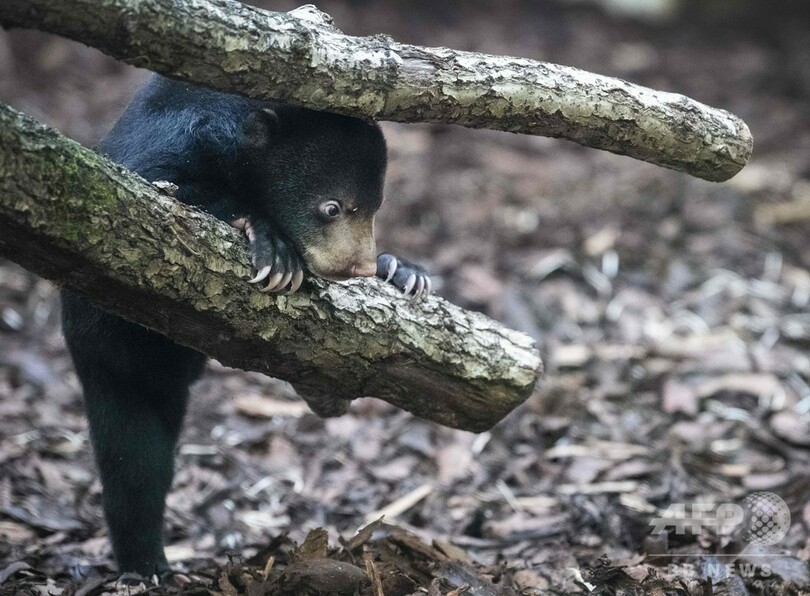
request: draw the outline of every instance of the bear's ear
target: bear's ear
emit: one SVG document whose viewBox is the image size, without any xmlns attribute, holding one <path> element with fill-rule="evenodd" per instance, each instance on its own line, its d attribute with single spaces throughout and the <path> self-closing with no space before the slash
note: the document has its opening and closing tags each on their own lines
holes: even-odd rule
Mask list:
<svg viewBox="0 0 810 596">
<path fill-rule="evenodd" d="M 276 132 L 278 128 L 278 117 L 275 111 L 267 107 L 266 109 L 258 110 L 250 114 L 244 122 L 242 134 L 243 139 L 243 143 L 246 147 L 259 150 L 267 148 L 273 136 Z"/>
</svg>

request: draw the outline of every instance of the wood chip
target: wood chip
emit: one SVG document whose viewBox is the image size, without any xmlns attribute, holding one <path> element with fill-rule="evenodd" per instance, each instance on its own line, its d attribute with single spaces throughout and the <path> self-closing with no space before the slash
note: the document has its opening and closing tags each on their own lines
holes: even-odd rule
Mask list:
<svg viewBox="0 0 810 596">
<path fill-rule="evenodd" d="M 638 489 L 640 483 L 636 481 L 614 481 L 612 482 L 601 482 L 586 484 L 562 484 L 556 487 L 556 491 L 563 495 L 584 494 L 617 493 L 627 493 L 632 492 Z"/>
<path fill-rule="evenodd" d="M 256 394 L 243 394 L 234 398 L 233 403 L 234 408 L 239 412 L 250 417 L 267 418 L 271 418 L 278 416 L 300 417 L 310 412 L 308 407 L 304 401 L 288 401 L 269 398 Z"/>
<path fill-rule="evenodd" d="M 426 483 L 399 498 L 383 508 L 369 514 L 365 517 L 366 523 L 370 523 L 374 520 L 384 516 L 387 522 L 395 519 L 400 515 L 404 513 L 431 494 L 435 489 L 431 483 Z"/>
</svg>

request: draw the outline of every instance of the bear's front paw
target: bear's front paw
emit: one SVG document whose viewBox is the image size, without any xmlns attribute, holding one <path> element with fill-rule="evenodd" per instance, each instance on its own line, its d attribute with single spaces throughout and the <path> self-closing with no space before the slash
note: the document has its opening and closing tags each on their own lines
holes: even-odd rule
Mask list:
<svg viewBox="0 0 810 596">
<path fill-rule="evenodd" d="M 432 281 L 425 268 L 403 259 L 387 253 L 382 253 L 377 258 L 377 276 L 399 288 L 406 296 L 410 295 L 414 298 L 422 298 L 430 294 L 432 289 Z"/>
<path fill-rule="evenodd" d="M 254 284 L 263 284 L 262 292 L 279 292 L 289 287 L 288 293 L 293 293 L 298 290 L 304 280 L 304 262 L 293 245 L 272 227 L 268 222 L 244 217 L 231 222 L 233 226 L 244 231 L 248 239 L 252 263 L 257 271 L 256 275 L 248 282 Z"/>
</svg>

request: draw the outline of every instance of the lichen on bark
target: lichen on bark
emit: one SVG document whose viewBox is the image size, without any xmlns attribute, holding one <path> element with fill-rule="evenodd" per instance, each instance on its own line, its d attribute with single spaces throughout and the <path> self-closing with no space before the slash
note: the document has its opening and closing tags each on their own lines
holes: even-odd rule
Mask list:
<svg viewBox="0 0 810 596">
<path fill-rule="evenodd" d="M 0 3 L 0 25 L 39 28 L 86 43 L 126 62 L 184 80 L 259 98 L 279 99 L 297 105 L 359 117 L 404 122 L 441 122 L 561 138 L 678 170 L 712 181 L 723 181 L 735 175 L 749 159 L 753 143 L 749 129 L 740 118 L 681 95 L 657 91 L 614 78 L 554 64 L 525 59 L 402 44 L 382 35 L 361 38 L 344 35 L 332 25 L 329 17 L 310 7 L 287 13 L 270 12 L 228 0 L 5 0 Z"/>
</svg>

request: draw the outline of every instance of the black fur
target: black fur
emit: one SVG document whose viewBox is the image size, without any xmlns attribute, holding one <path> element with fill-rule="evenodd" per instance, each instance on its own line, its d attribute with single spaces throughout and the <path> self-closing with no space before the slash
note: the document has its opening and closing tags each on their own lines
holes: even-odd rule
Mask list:
<svg viewBox="0 0 810 596">
<path fill-rule="evenodd" d="M 303 249 L 318 236 L 318 228 L 326 225 L 317 205 L 336 196 L 353 196 L 359 213 L 371 217 L 381 204 L 386 159 L 385 144 L 378 126 L 360 120 L 215 92 L 156 76 L 146 83 L 98 149 L 150 181 L 166 180 L 178 185 L 177 199 L 204 209 L 227 222 L 246 217 L 251 223 L 253 264 L 275 263 L 287 272 L 303 266 Z M 101 310 L 81 295 L 63 290 L 63 330 L 83 388 L 93 447 L 102 479 L 104 509 L 119 570 L 148 576 L 170 572 L 161 545 L 165 498 L 173 477 L 173 454 L 184 416 L 189 385 L 202 374 L 206 357 L 164 337 Z M 317 403 L 320 413 L 338 413 L 340 409 Z"/>
<path fill-rule="evenodd" d="M 136 96 L 99 148 L 103 153 L 150 181 L 167 180 L 180 186 L 177 199 L 203 208 L 224 221 L 244 215 L 271 220 L 290 244 L 300 250 L 319 226 L 315 206 L 321 201 L 342 193 L 362 201 L 361 209 L 372 215 L 381 205 L 386 161 L 385 141 L 377 125 L 352 118 L 293 107 L 274 102 L 260 102 L 234 95 L 222 93 L 155 76 Z"/>
</svg>

